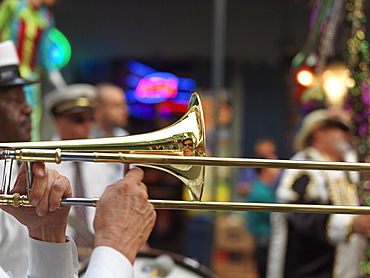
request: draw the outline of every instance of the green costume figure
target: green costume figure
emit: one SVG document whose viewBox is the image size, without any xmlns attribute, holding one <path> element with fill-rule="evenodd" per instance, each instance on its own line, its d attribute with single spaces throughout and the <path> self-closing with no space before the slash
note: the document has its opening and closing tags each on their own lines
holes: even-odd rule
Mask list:
<svg viewBox="0 0 370 278">
<path fill-rule="evenodd" d="M 57 0 L 4 0 L 0 6 L 0 41 L 12 40 L 15 43 L 20 62 L 19 68 L 22 76 L 27 79 L 36 80 L 40 79 L 42 70 L 46 71 L 52 84 L 56 87 L 65 85 L 64 80 L 57 68 L 51 61 L 49 57 L 49 52 L 53 42 L 49 40 L 48 33 L 54 25 L 54 19 L 52 14 L 48 7 L 54 4 Z M 39 83 L 33 85 L 25 86 L 24 91 L 28 102 L 33 109 L 32 117 L 32 129 L 31 136 L 33 141 L 40 141 L 40 125 L 42 109 L 41 86 Z"/>
</svg>

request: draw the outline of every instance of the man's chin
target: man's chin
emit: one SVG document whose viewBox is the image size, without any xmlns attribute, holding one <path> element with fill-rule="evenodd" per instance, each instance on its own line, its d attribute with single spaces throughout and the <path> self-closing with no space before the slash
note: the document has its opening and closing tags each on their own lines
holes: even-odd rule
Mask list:
<svg viewBox="0 0 370 278">
<path fill-rule="evenodd" d="M 21 135 L 18 141 L 19 142 L 27 142 L 31 141 L 31 137 L 30 133 L 26 134 Z"/>
</svg>

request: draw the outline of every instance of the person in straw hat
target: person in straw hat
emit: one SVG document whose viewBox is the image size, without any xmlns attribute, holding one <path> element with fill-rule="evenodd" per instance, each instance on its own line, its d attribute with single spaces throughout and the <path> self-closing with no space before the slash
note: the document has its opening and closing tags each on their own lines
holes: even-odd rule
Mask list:
<svg viewBox="0 0 370 278">
<path fill-rule="evenodd" d="M 341 214 L 318 214 L 302 213 L 281 214 L 275 213 L 272 218 L 272 237 L 271 241 L 267 277 L 359 277 L 359 264 L 362 254 L 364 239 L 370 235 L 370 216 L 361 215 L 361 216 Z M 276 192 L 277 201 L 283 203 L 297 203 L 331 205 L 360 205 L 355 185 L 359 181 L 357 172 L 353 172 L 318 170 L 298 170 L 288 169 L 283 171 L 282 177 Z M 297 152 L 291 160 L 339 161 L 354 162 L 355 156 L 350 144 L 349 119 L 344 111 L 328 109 L 319 109 L 310 113 L 303 119 L 302 124 L 294 139 L 294 145 Z"/>
</svg>

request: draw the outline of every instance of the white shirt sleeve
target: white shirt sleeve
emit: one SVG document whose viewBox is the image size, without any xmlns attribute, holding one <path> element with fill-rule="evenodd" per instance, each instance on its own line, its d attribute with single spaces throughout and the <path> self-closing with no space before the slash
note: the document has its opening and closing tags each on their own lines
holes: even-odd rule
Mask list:
<svg viewBox="0 0 370 278">
<path fill-rule="evenodd" d="M 39 241 L 31 238 L 29 240 L 30 251 L 29 262 L 30 267 L 27 274 L 27 278 L 47 278 L 51 277 L 56 278 L 78 278 L 78 270 L 77 251 L 73 240 L 67 237 L 69 241 L 65 243 L 55 243 Z M 116 250 L 112 248 L 104 246 L 96 247 L 92 254 L 88 268 L 84 277 L 87 278 L 107 277 L 114 278 L 118 277 L 133 278 L 134 274 L 133 266 L 125 256 Z M 0 266 L 0 278 L 6 278 L 13 277 L 10 273 L 6 273 Z"/>
<path fill-rule="evenodd" d="M 3 269 L 3 268 L 0 267 L 0 278 L 13 278 L 12 274 L 8 272 L 7 274 Z"/>
<path fill-rule="evenodd" d="M 131 263 L 123 254 L 116 250 L 112 248 L 104 246 L 99 246 L 93 250 L 92 256 L 91 256 L 88 268 L 84 277 L 86 278 L 105 277 L 115 278 L 118 277 L 133 278 L 134 274 L 133 267 Z"/>
<path fill-rule="evenodd" d="M 29 243 L 30 248 L 29 253 L 29 269 L 27 275 L 28 278 L 47 278 L 51 277 L 56 278 L 71 278 L 78 277 L 78 263 L 76 246 L 71 238 L 67 237 L 67 243 L 54 243 L 41 241 L 30 238 Z"/>
</svg>

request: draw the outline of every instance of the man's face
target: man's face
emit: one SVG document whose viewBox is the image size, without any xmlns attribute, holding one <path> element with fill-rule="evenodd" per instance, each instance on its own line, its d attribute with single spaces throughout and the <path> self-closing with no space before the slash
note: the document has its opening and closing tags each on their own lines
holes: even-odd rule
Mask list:
<svg viewBox="0 0 370 278">
<path fill-rule="evenodd" d="M 325 150 L 326 151 L 333 154 L 339 158 L 343 158 L 344 154 L 350 149 L 350 145 L 349 141 L 350 138 L 349 133 L 337 127 L 329 127 L 318 131 L 317 136 L 318 140 L 320 140 L 321 144 Z"/>
<path fill-rule="evenodd" d="M 193 153 L 194 145 L 192 141 L 193 140 L 187 139 L 183 142 L 184 147 L 183 148 L 183 152 L 185 156 L 193 156 Z"/>
<path fill-rule="evenodd" d="M 10 86 L 12 87 L 0 88 L 0 142 L 19 142 L 30 141 L 31 122 L 30 115 L 32 111 L 31 107 L 27 104 L 22 87 L 23 86 Z"/>
<path fill-rule="evenodd" d="M 54 123 L 61 140 L 65 140 L 84 139 L 89 138 L 91 133 L 92 127 L 94 120 L 94 113 L 91 109 L 91 111 L 86 111 L 75 113 L 65 113 L 55 116 L 54 117 Z"/>
<path fill-rule="evenodd" d="M 255 154 L 260 157 L 264 157 L 270 159 L 276 159 L 276 148 L 275 144 L 269 141 L 264 141 L 260 143 L 255 147 Z"/>
<path fill-rule="evenodd" d="M 101 116 L 105 124 L 110 127 L 124 127 L 127 125 L 128 119 L 127 106 L 124 94 L 124 92 L 118 88 L 112 87 L 103 88 L 104 92 L 102 94 L 101 101 L 98 107 L 98 113 L 101 113 Z"/>
</svg>

